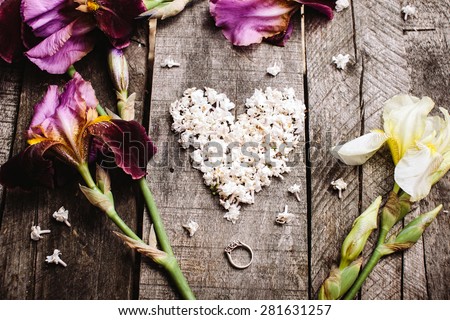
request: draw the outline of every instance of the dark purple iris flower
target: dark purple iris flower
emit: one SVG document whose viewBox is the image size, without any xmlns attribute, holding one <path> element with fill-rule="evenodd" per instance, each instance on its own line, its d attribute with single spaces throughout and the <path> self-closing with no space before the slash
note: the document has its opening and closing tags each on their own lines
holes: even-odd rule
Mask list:
<svg viewBox="0 0 450 320">
<path fill-rule="evenodd" d="M 145 130 L 140 124 L 134 121 L 113 120 L 108 116 L 99 116 L 96 110 L 98 103 L 95 93 L 90 83 L 83 80 L 77 72 L 73 79 L 67 83 L 62 93 L 59 93 L 57 86 L 49 86 L 48 90 L 44 97 L 34 108 L 34 114 L 27 132 L 28 147 L 1 166 L 0 171 L 0 183 L 8 187 L 20 187 L 28 189 L 37 183 L 52 187 L 54 180 L 54 160 L 59 161 L 77 168 L 86 164 L 92 151 L 93 144 L 98 150 L 107 151 L 112 154 L 115 163 L 134 179 L 139 179 L 145 176 L 147 164 L 156 151 Z M 92 143 L 95 138 L 95 144 Z"/>
</svg>

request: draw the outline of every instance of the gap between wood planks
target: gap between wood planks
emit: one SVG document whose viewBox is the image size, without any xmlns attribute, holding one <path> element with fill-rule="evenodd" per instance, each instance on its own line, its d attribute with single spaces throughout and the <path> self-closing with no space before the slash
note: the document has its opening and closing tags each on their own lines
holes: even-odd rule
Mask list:
<svg viewBox="0 0 450 320">
<path fill-rule="evenodd" d="M 306 175 L 307 205 L 307 233 L 308 263 L 307 261 L 308 269 L 308 298 L 309 300 L 313 299 L 312 276 L 311 274 L 312 266 L 312 200 L 311 164 L 310 155 L 310 141 L 309 104 L 308 73 L 307 75 L 307 58 L 305 34 L 305 8 L 302 4 L 301 11 L 301 23 L 302 45 L 303 73 L 303 86 L 305 110 L 305 153 Z"/>
<path fill-rule="evenodd" d="M 148 45 L 147 66 L 145 84 L 145 92 L 143 102 L 143 109 L 142 124 L 149 134 L 150 131 L 150 121 L 151 103 L 153 80 L 153 76 L 155 57 L 156 34 L 157 30 L 157 19 L 148 19 Z M 132 297 L 134 300 L 138 300 L 140 295 L 141 263 L 141 254 L 136 254 L 133 276 L 133 282 Z M 144 223 L 144 214 L 148 214 L 147 209 L 139 192 L 139 199 L 138 203 L 139 207 L 138 213 L 137 228 L 138 235 L 142 240 Z"/>
</svg>

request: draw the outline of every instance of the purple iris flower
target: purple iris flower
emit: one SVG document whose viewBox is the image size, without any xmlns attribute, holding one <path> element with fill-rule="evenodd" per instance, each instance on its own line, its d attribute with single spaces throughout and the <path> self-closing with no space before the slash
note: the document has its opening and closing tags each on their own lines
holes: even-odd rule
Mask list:
<svg viewBox="0 0 450 320">
<path fill-rule="evenodd" d="M 121 168 L 134 179 L 140 179 L 146 175 L 146 165 L 156 151 L 145 130 L 137 121 L 112 120 L 109 116 L 99 116 L 96 110 L 98 103 L 95 93 L 90 83 L 83 80 L 77 72 L 72 79 L 67 83 L 62 93 L 59 93 L 58 87 L 53 85 L 49 87 L 47 92 L 43 98 L 34 108 L 34 113 L 30 126 L 27 131 L 28 147 L 1 166 L 0 171 L 0 183 L 8 187 L 21 187 L 27 189 L 38 183 L 52 188 L 54 181 L 55 162 L 62 162 L 76 168 L 85 165 L 95 150 L 109 153 L 117 166 Z"/>
<path fill-rule="evenodd" d="M 21 0 L 21 11 L 24 22 L 30 26 L 35 36 L 44 40 L 25 53 L 28 58 L 40 68 L 50 73 L 59 74 L 65 73 L 70 65 L 79 60 L 92 50 L 96 40 L 93 32 L 97 27 L 105 34 L 113 46 L 119 49 L 129 46 L 134 19 L 147 9 L 142 0 Z"/>
<path fill-rule="evenodd" d="M 252 44 L 259 43 L 265 40 L 274 44 L 283 46 L 290 37 L 293 30 L 293 24 L 291 20 L 292 15 L 303 5 L 319 11 L 324 14 L 330 19 L 334 18 L 332 10 L 335 5 L 335 1 L 329 0 L 210 0 L 210 12 L 215 20 L 217 26 L 222 28 L 225 37 L 236 46 L 247 46 Z"/>
</svg>

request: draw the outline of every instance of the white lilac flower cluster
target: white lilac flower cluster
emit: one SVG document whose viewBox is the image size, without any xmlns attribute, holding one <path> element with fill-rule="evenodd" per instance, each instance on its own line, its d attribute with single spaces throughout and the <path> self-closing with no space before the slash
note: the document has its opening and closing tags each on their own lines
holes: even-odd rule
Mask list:
<svg viewBox="0 0 450 320">
<path fill-rule="evenodd" d="M 264 187 L 270 184 L 272 176 L 282 178 L 282 174 L 290 171 L 288 156 L 299 142 L 299 135 L 304 129 L 304 115 L 305 107 L 303 103 L 295 98 L 295 91 L 291 88 L 280 91 L 269 87 L 265 91 L 255 90 L 253 96 L 246 101 L 246 113 L 240 114 L 236 119 L 232 111 L 236 105 L 228 99 L 226 95 L 210 88 L 203 90 L 192 88 L 185 91 L 183 97 L 172 104 L 170 110 L 173 120 L 172 129 L 181 135 L 179 142 L 183 148 L 193 147 L 195 151 L 191 153 L 194 167 L 202 172 L 205 184 L 210 187 L 213 193 L 219 195 L 221 205 L 228 211 L 224 217 L 235 224 L 240 213 L 240 204 L 251 204 L 255 202 L 254 195 Z"/>
</svg>

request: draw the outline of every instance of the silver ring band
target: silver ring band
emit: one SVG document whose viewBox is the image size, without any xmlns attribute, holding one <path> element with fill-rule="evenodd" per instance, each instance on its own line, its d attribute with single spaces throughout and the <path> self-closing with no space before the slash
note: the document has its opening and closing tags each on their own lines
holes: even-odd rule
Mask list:
<svg viewBox="0 0 450 320">
<path fill-rule="evenodd" d="M 244 269 L 250 266 L 253 260 L 253 252 L 251 248 L 251 247 L 242 242 L 238 240 L 236 240 L 229 244 L 225 249 L 225 253 L 229 261 L 232 266 L 238 269 Z M 250 254 L 250 260 L 247 264 L 243 265 L 237 265 L 233 260 L 231 256 L 232 251 L 238 247 L 242 247 L 247 250 Z"/>
</svg>

